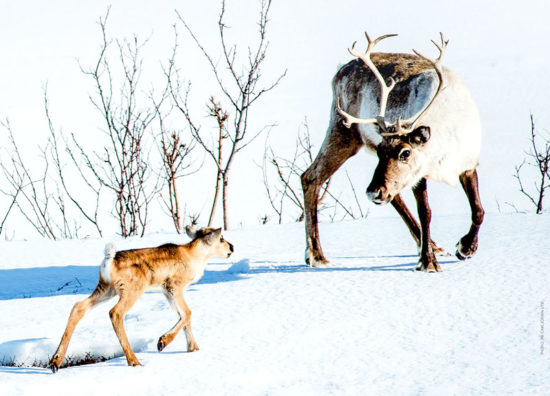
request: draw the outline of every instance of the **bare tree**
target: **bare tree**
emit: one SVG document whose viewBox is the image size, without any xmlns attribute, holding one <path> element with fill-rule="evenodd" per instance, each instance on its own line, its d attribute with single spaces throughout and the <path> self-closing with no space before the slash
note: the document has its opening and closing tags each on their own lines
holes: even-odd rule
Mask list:
<svg viewBox="0 0 550 396">
<path fill-rule="evenodd" d="M 65 223 L 67 218 L 66 214 L 65 196 L 70 201 L 84 219 L 93 226 L 100 237 L 104 236 L 99 223 L 99 212 L 101 192 L 101 185 L 95 187 L 85 183 L 85 186 L 79 185 L 75 188 L 73 183 L 66 181 L 67 167 L 60 154 L 64 152 L 69 155 L 70 172 L 73 176 L 81 174 L 80 167 L 74 156 L 74 151 L 70 146 L 62 131 L 57 132 L 50 115 L 47 87 L 44 88 L 44 108 L 50 134 L 48 148 L 48 152 L 43 153 L 48 162 L 52 161 L 57 176 L 56 183 L 58 192 L 55 200 L 63 217 Z M 88 197 L 89 191 L 82 193 L 82 189 L 87 187 L 93 194 L 94 209 L 86 209 L 84 194 Z M 80 192 L 79 197 L 75 193 L 76 188 Z M 73 186 L 70 189 L 69 185 Z"/>
<path fill-rule="evenodd" d="M 50 168 L 50 161 L 48 155 L 52 143 L 49 140 L 45 147 L 40 148 L 42 165 L 37 167 L 35 158 L 33 162 L 35 166 L 31 167 L 28 160 L 24 157 L 14 136 L 9 120 L 1 122 L 2 127 L 8 132 L 9 145 L 6 153 L 7 163 L 4 159 L 1 164 L 2 171 L 6 179 L 6 184 L 10 186 L 10 190 L 2 190 L 3 194 L 11 198 L 8 215 L 13 207 L 17 207 L 28 223 L 42 236 L 52 239 L 73 238 L 77 237 L 81 225 L 75 220 L 70 221 L 64 197 L 57 183 L 53 180 Z M 39 173 L 31 170 L 31 169 L 40 169 Z"/>
<path fill-rule="evenodd" d="M 530 140 L 531 145 L 530 150 L 526 152 L 527 158 L 523 160 L 521 164 L 515 167 L 515 172 L 514 177 L 518 182 L 521 194 L 522 192 L 536 208 L 536 213 L 540 215 L 543 211 L 543 201 L 546 190 L 550 188 L 550 138 L 546 137 L 541 141 L 540 137 L 537 133 L 533 115 L 531 113 L 530 118 L 531 123 Z M 533 189 L 530 191 L 525 187 L 520 174 L 524 164 L 538 169 L 538 173 L 539 181 L 534 183 Z"/>
<path fill-rule="evenodd" d="M 183 136 L 183 131 L 170 128 L 166 125 L 165 118 L 170 114 L 171 110 L 164 114 L 162 113 L 161 106 L 155 105 L 159 127 L 159 133 L 157 139 L 159 142 L 159 151 L 162 164 L 161 178 L 167 190 L 167 197 L 160 193 L 161 199 L 165 207 L 168 211 L 173 222 L 177 232 L 181 233 L 183 229 L 182 222 L 182 207 L 179 196 L 177 183 L 178 179 L 191 174 L 201 167 L 200 166 L 193 170 L 192 165 L 191 154 L 194 148 L 194 142 L 185 142 Z"/>
<path fill-rule="evenodd" d="M 218 192 L 221 184 L 224 229 L 229 228 L 228 211 L 228 188 L 231 168 L 237 154 L 247 146 L 269 127 L 264 126 L 250 135 L 249 117 L 252 106 L 265 94 L 275 88 L 286 74 L 286 71 L 272 82 L 262 86 L 262 65 L 266 59 L 268 46 L 267 33 L 268 17 L 272 0 L 262 0 L 258 26 L 258 42 L 255 48 L 248 47 L 246 60 L 239 62 L 237 58 L 238 46 L 229 44 L 226 37 L 227 26 L 225 19 L 225 0 L 222 0 L 218 23 L 218 29 L 222 55 L 222 66 L 218 65 L 213 55 L 206 50 L 191 28 L 181 15 L 177 13 L 178 18 L 206 59 L 221 92 L 221 96 L 227 105 L 223 105 L 210 98 L 209 115 L 215 119 L 218 125 L 216 139 L 207 139 L 200 126 L 193 122 L 188 105 L 189 84 L 184 90 L 182 81 L 172 59 L 167 75 L 169 80 L 173 100 L 187 121 L 193 136 L 217 168 L 217 179 L 210 219 L 211 224 L 218 200 Z"/>
<path fill-rule="evenodd" d="M 12 188 L 11 190 L 0 189 L 0 192 L 6 196 L 8 196 L 10 200 L 10 203 L 5 211 L 2 219 L 0 222 L 0 236 L 4 231 L 5 224 L 11 213 L 13 208 L 17 206 L 17 200 L 20 193 L 23 187 L 23 184 L 21 180 L 16 179 L 16 183 L 11 182 L 10 179 L 9 174 L 3 163 L 1 166 L 4 173 L 8 178 L 9 183 Z M 3 123 L 4 128 L 7 125 Z M 8 121 L 5 122 L 9 125 Z"/>
<path fill-rule="evenodd" d="M 97 92 L 89 97 L 92 104 L 102 117 L 108 142 L 103 151 L 90 153 L 80 145 L 73 133 L 72 142 L 76 148 L 74 155 L 79 162 L 83 162 L 86 172 L 81 173 L 88 186 L 100 186 L 112 192 L 115 197 L 115 215 L 119 222 L 121 236 L 144 235 L 147 223 L 150 204 L 158 190 L 158 180 L 154 182 L 154 173 L 149 165 L 150 146 L 146 140 L 151 124 L 157 115 L 156 106 L 152 104 L 150 98 L 146 98 L 147 105 L 141 104 L 139 86 L 141 74 L 143 69 L 141 51 L 148 40 L 140 41 L 135 35 L 131 38 L 116 42 L 118 62 L 122 78 L 117 81 L 113 76 L 110 49 L 113 43 L 107 38 L 106 28 L 109 12 L 99 21 L 102 38 L 99 56 L 94 66 L 86 69 L 81 67 L 82 72 L 93 80 Z M 164 97 L 156 101 L 156 105 L 163 103 Z"/>
<path fill-rule="evenodd" d="M 216 182 L 214 192 L 214 196 L 208 223 L 208 227 L 213 226 L 214 218 L 220 195 L 220 189 L 223 189 L 223 210 L 224 224 L 226 224 L 227 218 L 227 211 L 225 195 L 226 191 L 222 186 L 226 184 L 225 181 L 224 173 L 223 143 L 229 136 L 227 130 L 226 123 L 229 117 L 228 113 L 222 110 L 219 103 L 218 104 L 212 96 L 209 101 L 208 108 L 209 116 L 215 119 L 217 132 L 215 142 L 214 156 L 216 157 L 217 170 L 216 168 Z M 202 141 L 200 137 L 198 141 Z"/>
</svg>

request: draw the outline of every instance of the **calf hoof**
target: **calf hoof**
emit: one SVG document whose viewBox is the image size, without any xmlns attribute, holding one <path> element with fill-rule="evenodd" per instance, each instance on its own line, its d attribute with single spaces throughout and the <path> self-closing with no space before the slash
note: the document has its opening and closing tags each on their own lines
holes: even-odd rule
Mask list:
<svg viewBox="0 0 550 396">
<path fill-rule="evenodd" d="M 54 355 L 50 361 L 48 366 L 54 374 L 58 371 L 61 365 L 61 362 L 59 358 L 59 355 Z"/>
<path fill-rule="evenodd" d="M 143 365 L 136 359 L 134 360 L 128 361 L 128 366 L 134 367 L 141 366 Z"/>
<path fill-rule="evenodd" d="M 157 345 L 158 352 L 162 352 L 162 351 L 166 346 L 167 345 L 165 341 L 164 336 L 163 336 L 159 338 Z"/>
<path fill-rule="evenodd" d="M 198 351 L 199 349 L 198 345 L 195 343 L 193 344 L 188 345 L 187 351 L 188 353 Z"/>
</svg>

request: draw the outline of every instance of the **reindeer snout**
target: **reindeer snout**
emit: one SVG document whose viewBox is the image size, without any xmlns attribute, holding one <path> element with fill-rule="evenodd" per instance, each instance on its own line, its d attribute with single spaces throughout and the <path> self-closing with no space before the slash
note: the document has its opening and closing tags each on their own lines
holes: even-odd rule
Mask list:
<svg viewBox="0 0 550 396">
<path fill-rule="evenodd" d="M 369 186 L 366 193 L 368 198 L 374 203 L 378 205 L 385 204 L 391 201 L 391 198 L 387 192 L 387 190 L 384 186 L 376 187 Z"/>
</svg>

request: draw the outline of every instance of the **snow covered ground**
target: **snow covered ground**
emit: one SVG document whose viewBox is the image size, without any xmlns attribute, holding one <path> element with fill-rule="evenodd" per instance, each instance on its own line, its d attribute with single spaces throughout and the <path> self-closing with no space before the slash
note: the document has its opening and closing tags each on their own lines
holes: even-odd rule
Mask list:
<svg viewBox="0 0 550 396">
<path fill-rule="evenodd" d="M 106 362 L 62 369 L 55 375 L 45 368 L 30 367 L 46 363 L 57 346 L 73 303 L 85 297 L 95 286 L 105 240 L 4 242 L 0 244 L 0 359 L 13 367 L 0 366 L 0 394 L 133 394 L 267 395 L 338 395 L 393 394 L 416 395 L 550 394 L 550 338 L 544 326 L 549 310 L 550 261 L 550 219 L 549 215 L 488 215 L 481 231 L 478 256 L 462 263 L 451 257 L 441 258 L 443 273 L 431 274 L 412 272 L 417 260 L 416 249 L 408 232 L 397 216 L 320 225 L 326 256 L 333 260 L 331 268 L 313 269 L 303 265 L 304 224 L 270 225 L 228 232 L 224 236 L 235 245 L 236 251 L 229 261 L 217 260 L 210 263 L 202 280 L 188 290 L 186 298 L 193 312 L 192 324 L 201 351 L 188 354 L 183 333 L 160 354 L 155 350 L 158 337 L 175 323 L 176 317 L 160 292 L 150 292 L 143 296 L 126 317 L 126 326 L 132 345 L 144 367 L 128 368 L 107 315 L 114 300 L 91 311 L 78 326 L 67 353 L 74 359 L 90 356 L 114 356 Z M 467 216 L 433 216 L 433 238 L 450 251 L 470 225 Z M 187 240 L 175 235 L 155 234 L 143 239 L 117 241 L 119 249 Z"/>
</svg>

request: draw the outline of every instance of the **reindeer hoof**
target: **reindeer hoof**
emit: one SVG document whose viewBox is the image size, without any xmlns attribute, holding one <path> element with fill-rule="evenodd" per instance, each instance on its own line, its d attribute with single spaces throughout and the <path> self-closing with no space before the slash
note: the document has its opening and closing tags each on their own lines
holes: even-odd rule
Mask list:
<svg viewBox="0 0 550 396">
<path fill-rule="evenodd" d="M 441 272 L 441 270 L 437 270 L 436 268 L 432 267 L 426 268 L 419 264 L 415 269 L 414 271 L 419 272 L 423 272 L 432 273 Z"/>
<path fill-rule="evenodd" d="M 317 267 L 317 268 L 321 267 L 326 267 L 330 265 L 330 261 L 325 259 L 326 260 L 318 260 L 308 261 L 307 264 L 311 267 Z"/>
<path fill-rule="evenodd" d="M 317 254 L 317 255 L 312 252 L 308 250 L 306 252 L 305 260 L 307 265 L 311 267 L 324 267 L 329 265 L 330 261 L 325 258 L 322 254 Z"/>
<path fill-rule="evenodd" d="M 56 364 L 52 363 L 51 363 L 49 367 L 54 374 L 58 372 L 59 367 Z"/>
<path fill-rule="evenodd" d="M 460 249 L 457 249 L 455 253 L 456 257 L 460 260 L 464 261 L 465 260 L 471 259 L 472 256 L 467 256 L 463 255 L 460 251 Z"/>
<path fill-rule="evenodd" d="M 442 270 L 439 264 L 435 258 L 435 255 L 432 260 L 428 259 L 423 260 L 421 257 L 415 270 L 416 271 L 428 272 L 429 273 L 442 272 Z"/>
<path fill-rule="evenodd" d="M 477 241 L 475 241 L 471 243 L 469 248 L 465 247 L 462 242 L 462 240 L 457 243 L 456 248 L 457 248 L 455 253 L 456 257 L 460 260 L 466 260 L 471 259 L 477 250 Z"/>
</svg>

